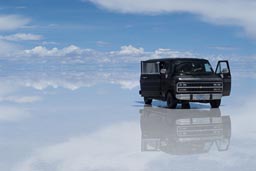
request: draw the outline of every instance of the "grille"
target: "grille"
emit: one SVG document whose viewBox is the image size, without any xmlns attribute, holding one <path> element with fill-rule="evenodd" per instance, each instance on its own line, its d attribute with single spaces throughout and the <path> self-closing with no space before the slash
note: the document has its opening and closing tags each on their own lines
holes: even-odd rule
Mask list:
<svg viewBox="0 0 256 171">
<path fill-rule="evenodd" d="M 221 82 L 178 82 L 177 85 L 177 93 L 221 93 L 223 90 L 223 83 Z"/>
<path fill-rule="evenodd" d="M 208 136 L 219 136 L 223 134 L 223 128 L 221 124 L 212 124 L 210 125 L 201 125 L 183 126 L 177 126 L 177 135 L 181 137 L 199 136 L 201 137 Z"/>
</svg>

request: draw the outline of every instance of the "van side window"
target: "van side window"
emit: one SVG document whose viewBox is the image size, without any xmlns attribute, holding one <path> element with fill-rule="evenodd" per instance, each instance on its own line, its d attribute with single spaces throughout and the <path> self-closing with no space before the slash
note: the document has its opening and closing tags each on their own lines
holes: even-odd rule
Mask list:
<svg viewBox="0 0 256 171">
<path fill-rule="evenodd" d="M 145 74 L 159 74 L 160 70 L 159 72 L 159 62 L 143 62 L 142 65 L 142 73 Z"/>
<path fill-rule="evenodd" d="M 169 65 L 167 62 L 160 62 L 160 71 L 162 69 L 166 69 L 168 72 L 170 70 Z"/>
</svg>

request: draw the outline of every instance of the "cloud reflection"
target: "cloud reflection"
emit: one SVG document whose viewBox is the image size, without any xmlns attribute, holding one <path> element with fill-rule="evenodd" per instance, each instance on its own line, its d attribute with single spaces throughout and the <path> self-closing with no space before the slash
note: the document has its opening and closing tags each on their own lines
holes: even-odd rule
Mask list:
<svg viewBox="0 0 256 171">
<path fill-rule="evenodd" d="M 90 134 L 71 138 L 65 142 L 60 143 L 45 147 L 36 150 L 31 157 L 18 164 L 13 170 L 26 171 L 35 171 L 39 170 L 50 171 L 70 171 L 99 170 L 106 170 L 117 171 L 122 170 L 127 171 L 131 170 L 136 171 L 140 171 L 145 169 L 145 164 L 155 157 L 149 155 L 145 156 L 140 153 L 140 136 L 139 125 L 135 122 L 125 122 L 121 123 L 115 124 Z"/>
<path fill-rule="evenodd" d="M 10 106 L 0 106 L 0 121 L 3 122 L 3 121 L 6 122 L 13 122 L 21 120 L 30 116 L 30 112 L 26 109 L 20 107 Z"/>
<path fill-rule="evenodd" d="M 25 171 L 45 170 L 66 171 L 74 170 L 78 171 L 87 170 L 122 170 L 126 171 L 130 170 L 134 171 L 151 170 L 150 166 L 154 163 L 160 165 L 170 160 L 182 162 L 182 158 L 169 158 L 165 155 L 177 155 L 188 156 L 194 154 L 208 153 L 214 143 L 219 152 L 228 150 L 231 134 L 231 122 L 229 116 L 221 116 L 220 109 L 204 110 L 174 110 L 159 108 L 146 107 L 140 110 L 141 115 L 140 119 L 140 123 L 132 121 L 121 122 L 108 126 L 85 135 L 75 136 L 69 138 L 65 141 L 36 149 L 29 158 L 24 160 L 15 166 L 14 170 Z M 162 153 L 155 153 L 154 151 L 164 152 Z M 186 161 L 189 157 L 183 159 Z M 199 159 L 196 156 L 195 160 Z"/>
</svg>

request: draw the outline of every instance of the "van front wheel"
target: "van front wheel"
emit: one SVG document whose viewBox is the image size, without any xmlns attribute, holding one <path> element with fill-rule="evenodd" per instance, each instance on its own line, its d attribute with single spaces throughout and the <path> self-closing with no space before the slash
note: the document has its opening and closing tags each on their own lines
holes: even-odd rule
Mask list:
<svg viewBox="0 0 256 171">
<path fill-rule="evenodd" d="M 210 101 L 210 104 L 212 108 L 219 108 L 220 104 L 221 104 L 221 100 L 212 100 L 214 101 Z"/>
<path fill-rule="evenodd" d="M 172 109 L 176 108 L 177 104 L 177 101 L 176 100 L 171 93 L 168 93 L 167 96 L 167 107 Z"/>
<path fill-rule="evenodd" d="M 148 105 L 151 105 L 152 103 L 152 99 L 144 97 L 144 103 Z"/>
</svg>

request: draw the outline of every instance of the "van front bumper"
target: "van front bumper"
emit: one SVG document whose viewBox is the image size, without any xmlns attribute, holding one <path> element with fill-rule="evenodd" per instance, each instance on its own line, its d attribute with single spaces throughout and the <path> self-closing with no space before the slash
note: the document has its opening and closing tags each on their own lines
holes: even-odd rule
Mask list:
<svg viewBox="0 0 256 171">
<path fill-rule="evenodd" d="M 222 94 L 218 94 L 220 93 L 216 94 L 176 94 L 176 99 L 181 100 L 195 101 L 199 101 L 214 100 L 220 100 L 222 98 Z"/>
</svg>

